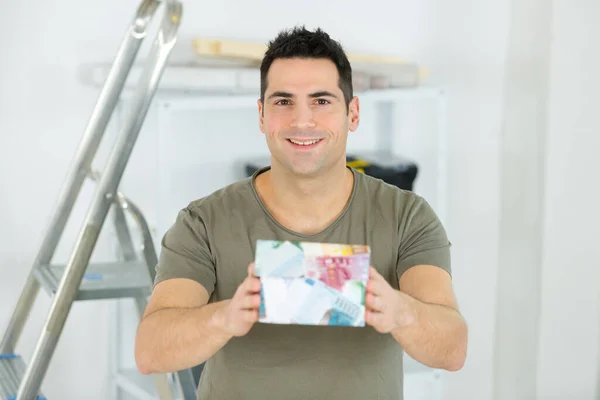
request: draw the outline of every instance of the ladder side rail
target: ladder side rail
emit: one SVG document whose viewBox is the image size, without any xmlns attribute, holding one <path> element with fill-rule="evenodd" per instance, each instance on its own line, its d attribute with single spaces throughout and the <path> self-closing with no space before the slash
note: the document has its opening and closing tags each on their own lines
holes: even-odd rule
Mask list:
<svg viewBox="0 0 600 400">
<path fill-rule="evenodd" d="M 109 209 L 114 200 L 117 189 L 145 118 L 170 54 L 175 44 L 181 19 L 182 7 L 181 3 L 173 1 L 165 2 L 166 12 L 149 57 L 133 98 L 131 109 L 115 146 L 112 150 L 92 203 L 87 214 L 72 254 L 69 260 L 33 355 L 21 383 L 17 397 L 18 400 L 30 400 L 36 397 L 72 305 Z"/>
<path fill-rule="evenodd" d="M 127 222 L 122 200 L 121 199 L 121 194 L 117 192 L 117 197 L 119 200 L 114 203 L 114 222 L 115 230 L 122 254 L 121 254 L 124 261 L 133 261 L 138 259 L 137 255 L 135 251 L 131 234 Z"/>
<path fill-rule="evenodd" d="M 158 262 L 157 252 L 156 252 L 152 235 L 148 224 L 143 214 L 138 206 L 123 194 L 119 193 L 119 200 L 121 207 L 127 210 L 134 219 L 141 233 L 143 244 L 142 250 L 145 261 L 148 267 L 148 271 L 153 284 L 156 276 L 156 266 Z"/>
</svg>

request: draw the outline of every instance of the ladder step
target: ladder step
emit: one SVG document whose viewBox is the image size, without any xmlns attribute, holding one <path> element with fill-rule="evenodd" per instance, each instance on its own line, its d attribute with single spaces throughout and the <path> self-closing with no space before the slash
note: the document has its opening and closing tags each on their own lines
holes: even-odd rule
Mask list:
<svg viewBox="0 0 600 400">
<path fill-rule="evenodd" d="M 134 261 L 124 262 L 100 263 L 90 263 L 83 277 L 80 288 L 75 300 L 92 300 L 122 298 L 141 298 L 150 296 L 153 284 L 150 277 L 147 265 L 141 261 Z M 66 265 L 43 265 L 35 269 L 35 274 L 41 286 L 51 295 L 55 294 L 65 271 Z"/>
<path fill-rule="evenodd" d="M 21 380 L 25 372 L 26 368 L 25 364 L 21 356 L 16 354 L 0 354 L 0 400 L 15 400 Z M 39 394 L 36 400 L 48 400 L 43 395 Z"/>
</svg>

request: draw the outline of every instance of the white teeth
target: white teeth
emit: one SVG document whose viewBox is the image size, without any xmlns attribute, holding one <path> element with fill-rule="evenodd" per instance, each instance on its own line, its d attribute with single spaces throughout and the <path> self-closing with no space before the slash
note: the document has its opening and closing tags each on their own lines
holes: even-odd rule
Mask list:
<svg viewBox="0 0 600 400">
<path fill-rule="evenodd" d="M 310 141 L 302 141 L 304 142 L 294 140 L 292 139 L 287 139 L 291 142 L 298 145 L 309 145 L 314 144 L 320 141 L 322 139 L 318 139 Z"/>
</svg>

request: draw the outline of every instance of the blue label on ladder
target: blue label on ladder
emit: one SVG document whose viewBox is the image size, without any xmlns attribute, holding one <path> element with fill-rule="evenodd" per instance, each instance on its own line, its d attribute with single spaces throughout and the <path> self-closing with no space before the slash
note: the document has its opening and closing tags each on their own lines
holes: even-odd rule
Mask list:
<svg viewBox="0 0 600 400">
<path fill-rule="evenodd" d="M 99 280 L 103 279 L 103 274 L 99 273 L 88 273 L 84 274 L 84 279 L 93 280 Z"/>
<path fill-rule="evenodd" d="M 6 400 L 16 400 L 16 395 L 11 395 L 13 396 L 9 396 Z M 38 394 L 37 400 L 49 400 L 45 397 L 43 396 L 39 396 Z"/>
</svg>

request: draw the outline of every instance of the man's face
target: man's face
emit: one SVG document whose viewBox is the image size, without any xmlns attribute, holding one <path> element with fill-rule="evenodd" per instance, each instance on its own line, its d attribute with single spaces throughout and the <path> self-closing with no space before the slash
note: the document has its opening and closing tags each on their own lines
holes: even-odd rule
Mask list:
<svg viewBox="0 0 600 400">
<path fill-rule="evenodd" d="M 273 62 L 268 73 L 267 86 L 264 97 L 264 104 L 258 101 L 258 107 L 261 131 L 265 134 L 268 146 L 273 158 L 272 162 L 293 173 L 304 176 L 313 176 L 339 163 L 345 164 L 345 155 L 348 131 L 356 131 L 359 121 L 359 104 L 357 98 L 352 99 L 348 112 L 342 90 L 338 87 L 339 75 L 334 63 L 326 59 L 296 59 L 278 59 Z"/>
</svg>

